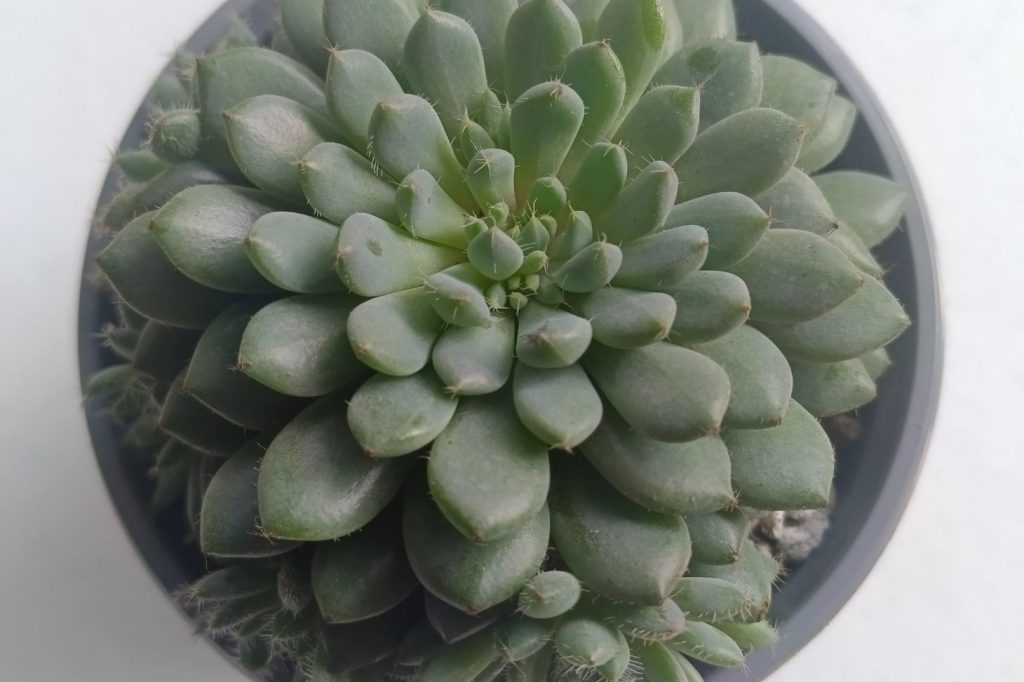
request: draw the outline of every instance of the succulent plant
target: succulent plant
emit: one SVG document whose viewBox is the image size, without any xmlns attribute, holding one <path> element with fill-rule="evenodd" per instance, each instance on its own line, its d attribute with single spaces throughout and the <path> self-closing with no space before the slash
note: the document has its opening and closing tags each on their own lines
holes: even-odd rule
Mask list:
<svg viewBox="0 0 1024 682">
<path fill-rule="evenodd" d="M 775 641 L 767 606 L 781 566 L 747 539 L 757 513 L 824 508 L 829 500 L 835 454 L 817 418 L 849 412 L 870 401 L 889 360 L 884 348 L 910 324 L 870 251 L 898 226 L 906 193 L 887 179 L 847 170 L 819 173 L 841 154 L 857 114 L 830 77 L 794 59 L 761 55 L 756 45 L 738 41 L 730 0 L 444 0 L 429 9 L 419 0 L 280 0 L 281 24 L 268 50 L 242 22 L 232 26 L 217 50 L 196 60 L 183 54 L 157 83 L 150 142 L 117 158 L 128 182 L 99 218 L 111 242 L 97 258 L 121 315 L 104 336 L 124 362 L 99 372 L 88 388 L 127 423 L 132 444 L 155 449 L 156 507 L 182 500 L 202 550 L 218 568 L 183 592 L 206 631 L 229 643 L 246 666 L 265 671 L 291 665 L 298 680 L 538 681 L 549 679 L 699 681 L 695 664 L 742 666 L 745 650 Z"/>
</svg>

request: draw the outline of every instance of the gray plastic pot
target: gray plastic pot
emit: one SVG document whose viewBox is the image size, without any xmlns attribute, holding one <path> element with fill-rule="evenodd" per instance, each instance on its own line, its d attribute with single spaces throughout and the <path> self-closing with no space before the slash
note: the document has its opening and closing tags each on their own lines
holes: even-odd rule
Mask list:
<svg viewBox="0 0 1024 682">
<path fill-rule="evenodd" d="M 913 191 L 903 228 L 877 251 L 880 261 L 892 266 L 885 278 L 889 287 L 903 302 L 915 325 L 890 349 L 895 363 L 879 385 L 879 398 L 860 414 L 863 432 L 857 442 L 839 446 L 836 482 L 837 501 L 824 542 L 803 564 L 793 567 L 790 577 L 774 598 L 771 617 L 778 624 L 781 640 L 773 649 L 753 652 L 744 670 L 706 670 L 707 682 L 745 682 L 764 679 L 822 631 L 862 583 L 890 539 L 907 504 L 921 466 L 935 415 L 941 371 L 942 345 L 939 301 L 930 231 L 915 179 L 896 135 L 867 84 L 829 36 L 792 0 L 736 0 L 742 37 L 757 41 L 765 52 L 792 55 L 836 76 L 842 90 L 856 102 L 862 114 L 846 152 L 834 166 L 887 174 Z M 202 574 L 204 562 L 195 547 L 181 542 L 186 532 L 182 513 L 154 515 L 148 510 L 153 486 L 146 474 L 147 462 L 120 446 L 122 433 L 106 416 L 91 410 L 87 415 L 97 461 L 123 524 L 160 586 L 169 593 Z M 112 304 L 83 277 L 79 318 L 79 352 L 82 381 L 114 360 L 98 342 L 96 334 L 113 316 Z M 269 32 L 276 11 L 272 0 L 228 0 L 185 44 L 189 50 L 200 53 L 215 44 L 233 14 L 243 15 L 257 32 Z M 147 112 L 141 107 L 122 140 L 122 149 L 136 148 L 144 137 Z M 98 205 L 103 205 L 114 195 L 119 179 L 113 172 L 106 182 Z M 93 237 L 86 252 L 84 273 L 88 273 L 102 242 Z"/>
</svg>

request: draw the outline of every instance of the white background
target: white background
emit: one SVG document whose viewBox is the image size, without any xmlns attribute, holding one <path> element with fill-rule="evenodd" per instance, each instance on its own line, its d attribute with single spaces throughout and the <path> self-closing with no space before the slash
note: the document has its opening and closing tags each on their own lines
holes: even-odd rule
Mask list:
<svg viewBox="0 0 1024 682">
<path fill-rule="evenodd" d="M 1024 681 L 1020 641 L 1024 635 L 1024 526 L 1022 522 L 1024 383 L 1022 292 L 1024 288 L 1024 4 L 1017 0 L 803 0 L 802 4 L 828 29 L 878 91 L 917 168 L 939 242 L 948 349 L 944 397 L 929 459 L 908 513 L 875 572 L 832 625 L 778 674 L 771 682 Z M 112 511 L 95 466 L 79 405 L 75 348 L 77 288 L 86 227 L 107 163 L 107 157 L 171 50 L 218 5 L 218 0 L 0 0 L 0 524 L 0 677 L 8 681 L 231 682 L 242 679 L 210 647 L 196 640 L 141 565 Z"/>
</svg>

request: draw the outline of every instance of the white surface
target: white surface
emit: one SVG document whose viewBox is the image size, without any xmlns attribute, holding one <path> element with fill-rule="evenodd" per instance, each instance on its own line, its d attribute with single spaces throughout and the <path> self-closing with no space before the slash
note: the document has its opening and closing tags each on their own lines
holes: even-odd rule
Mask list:
<svg viewBox="0 0 1024 682">
<path fill-rule="evenodd" d="M 823 23 L 872 83 L 899 130 L 918 172 L 938 236 L 944 287 L 948 350 L 944 399 L 929 459 L 907 516 L 875 572 L 834 623 L 776 676 L 771 682 L 1024 681 L 1024 658 L 1016 654 L 1024 599 L 1024 546 L 1019 499 L 1024 471 L 1020 410 L 1024 407 L 1024 355 L 1021 350 L 1024 238 L 1021 217 L 1024 102 L 1023 4 L 1016 0 L 805 0 L 805 6 Z M 86 226 L 112 148 L 166 57 L 216 6 L 219 0 L 106 0 L 45 2 L 0 0 L 0 379 L 0 430 L 4 453 L 0 476 L 0 515 L 6 530 L 0 562 L 0 677 L 11 680 L 111 682 L 226 682 L 242 679 L 205 644 L 196 640 L 139 563 L 112 511 L 93 461 L 79 407 L 75 345 L 77 286 Z"/>
</svg>

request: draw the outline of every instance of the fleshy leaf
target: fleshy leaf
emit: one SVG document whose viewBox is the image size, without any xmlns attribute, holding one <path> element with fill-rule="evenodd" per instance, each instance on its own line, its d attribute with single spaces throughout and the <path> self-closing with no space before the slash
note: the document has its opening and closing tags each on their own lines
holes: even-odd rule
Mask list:
<svg viewBox="0 0 1024 682">
<path fill-rule="evenodd" d="M 674 54 L 659 70 L 654 80 L 658 83 L 701 88 L 700 105 L 700 130 L 704 129 L 732 115 L 758 106 L 762 96 L 763 80 L 761 58 L 757 44 L 719 39 L 695 41 L 689 36 L 691 27 L 688 23 L 685 27 L 687 45 L 682 50 Z"/>
<path fill-rule="evenodd" d="M 428 300 L 433 309 L 442 320 L 451 325 L 466 327 L 484 327 L 490 325 L 491 313 L 484 291 L 490 282 L 468 263 L 461 263 L 427 277 L 424 281 L 424 287 L 428 292 Z"/>
<path fill-rule="evenodd" d="M 487 82 L 495 84 L 498 90 L 503 89 L 504 77 L 504 59 L 507 27 L 514 12 L 518 7 L 518 0 L 441 0 L 440 8 L 463 18 L 472 26 L 480 42 L 486 68 Z"/>
<path fill-rule="evenodd" d="M 770 429 L 750 430 L 729 430 L 724 437 L 732 459 L 732 474 L 734 486 L 738 492 L 741 504 L 763 510 L 786 510 L 824 508 L 828 503 L 834 470 L 834 452 L 831 442 L 815 418 L 796 402 L 792 402 L 781 425 Z"/>
<path fill-rule="evenodd" d="M 627 150 L 630 160 L 630 175 L 635 175 L 652 161 L 657 160 L 672 165 L 677 161 L 693 142 L 697 134 L 702 91 L 697 88 L 672 85 L 661 85 L 646 92 L 615 134 L 616 141 Z"/>
<path fill-rule="evenodd" d="M 652 291 L 669 291 L 680 287 L 687 276 L 700 269 L 708 256 L 709 240 L 707 229 L 696 225 L 684 225 L 663 230 L 643 238 L 622 245 L 623 263 L 612 282 L 615 286 Z"/>
<path fill-rule="evenodd" d="M 396 494 L 405 480 L 410 463 L 403 459 L 375 460 L 367 456 L 347 428 L 344 398 L 336 395 L 322 398 L 303 411 L 276 436 L 269 447 L 260 469 L 258 485 L 259 507 L 265 529 L 274 537 L 306 541 L 330 540 L 350 534 L 362 528 L 382 510 Z"/>
<path fill-rule="evenodd" d="M 878 280 L 867 278 L 863 286 L 851 296 L 834 308 L 814 319 L 790 325 L 764 325 L 763 331 L 791 358 L 816 362 L 836 362 L 855 358 L 887 345 L 902 334 L 910 326 L 910 320 L 895 296 Z"/>
<path fill-rule="evenodd" d="M 380 374 L 374 376 L 355 392 L 350 401 L 347 416 L 352 433 L 371 457 L 394 457 L 412 453 L 428 445 L 445 429 L 455 412 L 458 400 L 447 394 L 443 385 L 431 371 L 425 370 L 409 377 L 392 377 Z"/>
<path fill-rule="evenodd" d="M 512 107 L 510 126 L 510 149 L 516 161 L 515 184 L 517 198 L 522 202 L 527 198 L 531 186 L 539 178 L 557 175 L 575 140 L 584 119 L 584 102 L 571 87 L 559 82 L 551 81 L 534 86 L 522 94 Z M 531 0 L 543 3 L 561 0 Z"/>
<path fill-rule="evenodd" d="M 811 363 L 793 362 L 794 389 L 793 398 L 816 417 L 821 418 L 837 415 L 852 411 L 872 401 L 877 396 L 877 389 L 874 381 L 859 358 L 835 363 Z"/>
<path fill-rule="evenodd" d="M 437 656 L 427 662 L 418 677 L 421 682 L 450 682 L 454 680 L 466 680 L 472 682 L 478 679 L 492 680 L 502 668 L 492 674 L 488 674 L 499 657 L 494 631 L 486 630 L 468 638 L 442 648 Z"/>
<path fill-rule="evenodd" d="M 327 102 L 333 119 L 338 125 L 345 138 L 359 152 L 367 152 L 369 138 L 369 126 L 374 110 L 383 100 L 404 94 L 402 88 L 389 68 L 377 55 L 358 49 L 336 50 L 331 50 L 327 71 L 326 90 Z"/>
<path fill-rule="evenodd" d="M 494 205 L 503 203 L 510 209 L 514 209 L 517 205 L 515 193 L 515 173 L 516 159 L 505 149 L 485 149 L 477 152 L 467 165 L 466 176 L 466 183 L 480 208 L 487 209 Z"/>
<path fill-rule="evenodd" d="M 744 594 L 746 602 L 753 605 L 762 618 L 766 616 L 771 600 L 773 585 L 777 578 L 781 567 L 779 563 L 763 553 L 748 539 L 744 537 L 739 547 L 738 553 L 729 564 L 720 565 L 691 562 L 689 575 L 693 577 L 705 577 L 722 579 L 733 584 Z"/>
<path fill-rule="evenodd" d="M 578 579 L 570 573 L 562 571 L 547 571 L 538 574 L 525 585 L 518 598 L 518 610 L 528 617 L 534 619 L 552 619 L 562 615 L 572 609 L 581 598 L 582 589 Z"/>
<path fill-rule="evenodd" d="M 812 137 L 821 129 L 836 89 L 836 81 L 805 63 L 791 57 L 767 55 L 762 58 L 764 78 L 764 89 L 762 99 L 762 106 L 778 110 L 791 116 L 804 125 L 808 132 L 808 137 Z"/>
<path fill-rule="evenodd" d="M 770 189 L 756 197 L 756 201 L 767 214 L 771 216 L 773 227 L 804 230 L 826 237 L 838 227 L 836 217 L 823 194 L 814 181 L 801 170 L 793 167 L 786 176 Z"/>
<path fill-rule="evenodd" d="M 586 151 L 569 185 L 569 201 L 575 209 L 585 212 L 592 217 L 598 216 L 607 209 L 625 186 L 628 173 L 628 162 L 625 150 L 621 146 L 606 142 L 596 142 Z"/>
<path fill-rule="evenodd" d="M 744 664 L 745 657 L 739 646 L 724 633 L 713 626 L 705 623 L 691 622 L 686 629 L 677 639 L 673 641 L 672 646 L 681 652 L 700 661 L 720 667 L 738 667 Z"/>
<path fill-rule="evenodd" d="M 678 179 L 672 167 L 663 161 L 654 161 L 623 189 L 595 225 L 596 231 L 616 243 L 625 242 L 643 237 L 663 227 L 668 216 L 673 207 L 678 189 Z"/>
<path fill-rule="evenodd" d="M 522 527 L 510 535 L 486 544 L 474 543 L 453 527 L 429 497 L 426 484 L 414 483 L 409 486 L 405 501 L 404 534 L 407 554 L 416 575 L 425 588 L 445 601 L 470 614 L 479 613 L 512 598 L 529 579 L 535 575 L 546 554 L 550 532 L 550 517 L 546 506 Z"/>
<path fill-rule="evenodd" d="M 742 325 L 748 319 L 751 309 L 751 296 L 743 279 L 729 273 L 706 270 L 691 273 L 672 293 L 677 305 L 677 313 L 669 338 L 670 342 L 682 344 L 705 342 L 719 338 Z"/>
<path fill-rule="evenodd" d="M 182 389 L 182 384 L 180 380 L 172 384 L 164 400 L 158 424 L 162 430 L 193 448 L 206 453 L 218 456 L 228 456 L 244 445 L 251 438 L 243 429 L 218 415 Z"/>
<path fill-rule="evenodd" d="M 400 516 L 386 511 L 377 519 L 353 535 L 332 542 L 316 544 L 311 569 L 311 585 L 320 611 L 327 623 L 352 623 L 380 615 L 399 605 L 418 585 L 406 558 L 400 532 Z"/>
<path fill-rule="evenodd" d="M 879 244 L 891 235 L 898 225 L 909 197 L 906 189 L 889 179 L 857 171 L 839 171 L 815 177 L 816 181 L 839 219 L 857 233 L 869 248 Z"/>
<path fill-rule="evenodd" d="M 280 555 L 297 547 L 296 543 L 275 541 L 262 534 L 256 492 L 256 482 L 264 448 L 254 440 L 235 454 L 217 471 L 210 483 L 203 498 L 200 526 L 200 545 L 204 554 L 221 558 L 254 558 Z"/>
<path fill-rule="evenodd" d="M 463 227 L 467 221 L 467 217 L 462 207 L 449 197 L 430 174 L 422 170 L 417 170 L 407 176 L 399 186 L 396 200 L 401 222 L 405 229 L 416 238 L 459 249 L 465 249 L 468 243 L 466 233 Z"/>
<path fill-rule="evenodd" d="M 837 95 L 832 98 L 821 127 L 816 134 L 805 142 L 796 165 L 807 173 L 814 173 L 829 165 L 838 158 L 850 139 L 857 117 L 857 107 L 846 97 Z"/>
<path fill-rule="evenodd" d="M 339 228 L 335 226 L 303 214 L 286 212 L 275 212 L 263 216 L 255 222 L 243 244 L 250 261 L 260 274 L 271 283 L 287 291 L 308 294 L 333 293 L 343 289 L 334 269 L 334 250 Z"/>
<path fill-rule="evenodd" d="M 240 346 L 238 364 L 245 374 L 271 389 L 287 395 L 306 397 L 317 397 L 346 386 L 365 373 L 365 368 L 354 355 L 347 339 L 347 317 L 357 301 L 350 296 L 341 295 L 300 295 L 273 302 L 257 312 L 247 324 Z"/>
<path fill-rule="evenodd" d="M 659 343 L 635 350 L 614 350 L 595 344 L 584 360 L 584 365 L 599 389 L 630 425 L 654 439 L 667 442 L 683 442 L 717 434 L 730 399 L 730 385 L 726 370 L 697 352 L 667 343 Z"/>
<path fill-rule="evenodd" d="M 432 366 L 446 386 L 446 390 L 454 395 L 482 395 L 495 392 L 504 386 L 511 374 L 515 347 L 515 320 L 506 316 L 495 316 L 487 327 L 450 327 L 444 331 L 434 347 L 432 354 Z"/>
<path fill-rule="evenodd" d="M 620 288 L 607 287 L 575 299 L 574 308 L 583 317 L 589 320 L 593 329 L 594 340 L 606 346 L 623 349 L 638 348 L 659 342 L 669 335 L 677 310 L 675 299 L 667 293 L 649 292 Z"/>
<path fill-rule="evenodd" d="M 533 302 L 520 312 L 516 346 L 516 356 L 520 362 L 541 369 L 550 369 L 569 366 L 578 361 L 590 346 L 592 335 L 592 327 L 588 321 L 565 310 L 547 307 L 539 303 Z"/>
<path fill-rule="evenodd" d="M 559 659 L 572 667 L 586 670 L 595 668 L 610 661 L 619 649 L 619 634 L 614 626 L 588 614 L 584 611 L 569 614 L 560 621 L 555 634 L 554 641 Z"/>
<path fill-rule="evenodd" d="M 551 273 L 551 277 L 563 290 L 573 293 L 590 293 L 608 285 L 612 281 L 622 265 L 623 257 L 621 247 L 604 241 L 596 241 L 587 246 Z"/>
<path fill-rule="evenodd" d="M 302 405 L 301 401 L 278 392 L 258 382 L 241 371 L 239 349 L 250 318 L 259 308 L 248 301 L 228 309 L 212 322 L 200 339 L 184 378 L 183 389 L 215 412 L 232 422 L 255 431 L 269 430 L 284 425 Z"/>
<path fill-rule="evenodd" d="M 719 192 L 736 192 L 752 196 L 767 190 L 782 178 L 793 166 L 798 156 L 806 132 L 799 122 L 784 113 L 770 109 L 756 108 L 737 113 L 714 124 L 702 132 L 675 166 L 680 181 L 679 202 Z"/>
<path fill-rule="evenodd" d="M 270 195 L 301 205 L 306 203 L 300 178 L 300 159 L 316 146 L 337 136 L 328 120 L 322 115 L 295 101 L 275 95 L 262 95 L 245 101 L 224 113 L 228 141 L 232 155 L 241 170 L 251 182 Z"/>
<path fill-rule="evenodd" d="M 507 26 L 504 56 L 504 74 L 505 87 L 509 100 L 514 102 L 522 94 L 532 87 L 557 77 L 562 73 L 567 57 L 582 44 L 582 34 L 577 19 L 561 0 L 525 0 L 512 15 Z"/>
<path fill-rule="evenodd" d="M 597 39 L 608 40 L 622 64 L 626 79 L 626 93 L 619 120 L 624 119 L 632 110 L 648 87 L 661 61 L 668 35 L 664 0 L 611 0 L 600 16 L 596 32 Z"/>
<path fill-rule="evenodd" d="M 379 296 L 411 288 L 422 284 L 426 278 L 462 260 L 462 254 L 455 250 L 415 239 L 406 232 L 370 214 L 358 213 L 347 219 L 339 232 L 336 252 L 338 273 L 347 288 L 357 294 L 367 297 Z"/>
<path fill-rule="evenodd" d="M 710 242 L 705 267 L 715 269 L 737 262 L 749 255 L 768 231 L 771 220 L 751 198 L 739 193 L 726 192 L 706 195 L 678 205 L 671 211 L 666 221 L 666 225 L 698 225 L 706 229 Z"/>
<path fill-rule="evenodd" d="M 708 513 L 727 505 L 732 497 L 729 455 L 722 441 L 715 437 L 704 438 L 685 443 L 665 443 L 653 440 L 634 430 L 614 410 L 607 410 L 603 421 L 591 437 L 581 446 L 587 458 L 609 483 L 630 500 L 644 508 L 667 514 L 687 515 Z"/>
<path fill-rule="evenodd" d="M 428 465 L 429 487 L 435 502 L 455 528 L 472 541 L 487 543 L 514 535 L 529 524 L 545 504 L 550 478 L 546 446 L 532 435 L 512 416 L 509 395 L 499 395 L 463 399 L 450 422 L 434 442 Z"/>
<path fill-rule="evenodd" d="M 589 436 L 601 421 L 603 410 L 600 397 L 582 368 L 575 364 L 560 369 L 536 369 L 518 362 L 514 375 L 513 392 L 516 412 L 522 424 L 539 439 L 552 447 L 568 450 L 578 445 Z"/>
<path fill-rule="evenodd" d="M 626 92 L 626 78 L 621 63 L 608 42 L 601 41 L 587 44 L 573 51 L 567 58 L 562 80 L 580 96 L 585 106 L 585 113 L 582 125 L 562 170 L 562 178 L 573 178 L 588 149 L 595 143 L 611 136 L 619 116 Z"/>
<path fill-rule="evenodd" d="M 153 214 L 146 214 L 129 223 L 97 257 L 99 266 L 121 298 L 133 309 L 147 317 L 172 326 L 202 329 L 235 299 L 232 295 L 206 287 L 187 277 L 172 265 L 149 229 Z M 166 292 L 175 292 L 169 297 Z"/>
<path fill-rule="evenodd" d="M 213 289 L 241 293 L 257 293 L 274 291 L 275 287 L 265 280 L 250 262 L 245 250 L 245 240 L 257 219 L 276 210 L 279 205 L 266 195 L 253 189 L 215 185 L 191 187 L 173 198 L 153 217 L 151 228 L 153 234 L 171 262 L 189 278 Z"/>
<path fill-rule="evenodd" d="M 586 463 L 565 456 L 554 460 L 554 484 L 550 500 L 552 535 L 561 557 L 577 577 L 592 590 L 611 599 L 639 603 L 659 603 L 669 596 L 686 568 L 690 557 L 690 540 L 685 524 L 680 517 L 647 511 L 627 500 L 610 486 Z"/>
<path fill-rule="evenodd" d="M 427 292 L 422 288 L 416 288 L 371 299 L 357 306 L 349 316 L 348 325 L 349 340 L 356 355 L 361 361 L 380 372 L 394 376 L 407 376 L 417 373 L 428 363 L 433 345 L 441 330 L 442 322 L 429 305 Z"/>
<path fill-rule="evenodd" d="M 323 12 L 324 0 L 280 0 L 281 20 L 282 26 L 291 43 L 307 65 L 322 74 L 326 70 L 328 58 L 328 42 L 325 34 Z"/>
<path fill-rule="evenodd" d="M 722 511 L 707 514 L 687 517 L 687 523 L 691 536 L 693 551 L 693 561 L 705 564 L 724 565 L 731 564 L 738 560 L 742 543 L 749 536 L 750 522 L 741 510 Z"/>
<path fill-rule="evenodd" d="M 732 583 L 718 578 L 696 577 L 684 577 L 680 582 L 677 592 L 673 595 L 673 599 L 687 614 L 691 621 L 716 624 L 720 622 L 743 621 L 755 615 L 756 605 L 747 601 L 745 595 Z"/>
<path fill-rule="evenodd" d="M 749 289 L 752 303 L 751 316 L 756 320 L 768 322 L 798 322 L 816 318 L 853 296 L 864 284 L 866 279 L 840 250 L 822 237 L 806 231 L 787 229 L 773 229 L 768 232 L 751 255 L 739 263 L 728 267 L 729 271 L 743 279 Z"/>
<path fill-rule="evenodd" d="M 727 335 L 708 343 L 690 346 L 695 350 L 710 358 L 723 367 L 728 375 L 733 389 L 729 407 L 723 421 L 727 427 L 753 429 L 776 426 L 782 422 L 792 396 L 794 379 L 785 356 L 768 338 L 752 327 L 743 325 Z"/>
<path fill-rule="evenodd" d="M 397 222 L 398 216 L 396 209 L 396 189 L 390 182 L 380 176 L 363 155 L 343 145 L 327 142 L 313 147 L 298 164 L 300 179 L 305 196 L 314 211 L 336 225 L 340 225 L 353 215 L 359 213 L 368 213 L 390 222 Z"/>
<path fill-rule="evenodd" d="M 410 31 L 420 15 L 422 5 L 416 0 L 325 0 L 324 13 L 325 32 L 332 46 L 342 49 L 359 49 L 375 54 L 386 63 L 391 70 L 396 71 L 402 62 L 404 44 Z"/>
</svg>

